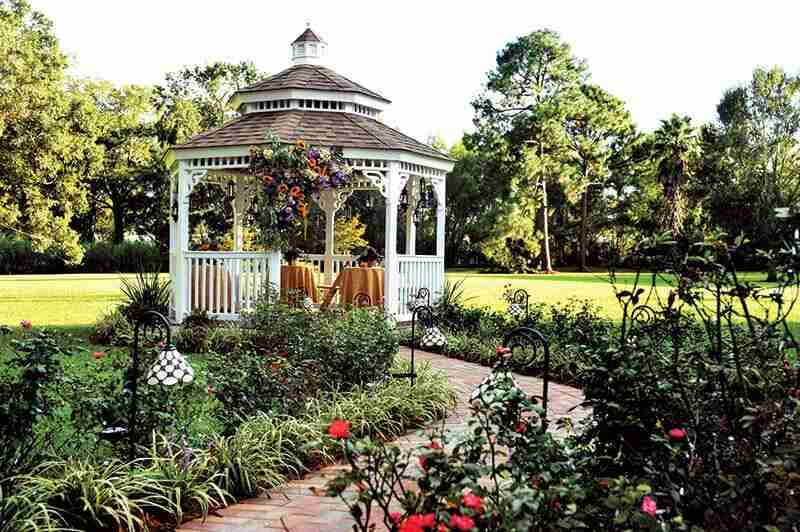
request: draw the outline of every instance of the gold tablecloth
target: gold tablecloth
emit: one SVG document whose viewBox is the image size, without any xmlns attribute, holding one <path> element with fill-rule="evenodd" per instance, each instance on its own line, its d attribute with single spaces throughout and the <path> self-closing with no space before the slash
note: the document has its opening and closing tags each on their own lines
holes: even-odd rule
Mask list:
<svg viewBox="0 0 800 532">
<path fill-rule="evenodd" d="M 290 291 L 297 291 L 302 289 L 306 296 L 310 297 L 314 303 L 318 303 L 318 297 L 315 279 L 312 271 L 309 267 L 301 265 L 283 265 L 281 268 L 281 296 L 285 299 Z"/>
<path fill-rule="evenodd" d="M 353 305 L 355 297 L 359 294 L 363 293 L 369 296 L 372 305 L 382 305 L 384 297 L 384 268 L 348 268 L 340 272 L 332 287 L 338 287 L 338 292 L 340 296 L 340 301 L 342 305 L 347 306 Z M 327 307 L 331 302 L 336 290 L 330 290 L 326 296 L 322 306 Z"/>
</svg>

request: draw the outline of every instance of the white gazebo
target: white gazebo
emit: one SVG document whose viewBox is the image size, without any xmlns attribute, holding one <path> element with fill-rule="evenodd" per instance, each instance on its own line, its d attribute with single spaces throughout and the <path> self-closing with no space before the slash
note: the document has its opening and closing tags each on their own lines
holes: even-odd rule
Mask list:
<svg viewBox="0 0 800 532">
<path fill-rule="evenodd" d="M 384 308 L 401 321 L 410 318 L 407 302 L 420 287 L 428 288 L 435 299 L 444 285 L 445 177 L 454 164 L 446 155 L 382 123 L 381 114 L 391 101 L 324 66 L 327 43 L 308 28 L 291 45 L 293 66 L 237 92 L 231 99 L 242 115 L 218 128 L 198 134 L 170 151 L 170 183 L 172 212 L 170 222 L 170 273 L 173 289 L 172 318 L 179 323 L 194 310 L 204 310 L 218 319 L 237 319 L 242 311 L 251 307 L 268 282 L 280 289 L 281 252 L 242 252 L 242 218 L 258 185 L 249 172 L 251 146 L 264 144 L 268 134 L 276 135 L 282 142 L 291 143 L 301 139 L 311 145 L 338 149 L 359 177 L 347 189 L 325 190 L 318 201 L 326 217 L 325 254 L 305 256 L 319 271 L 326 284 L 331 284 L 341 269 L 354 265 L 355 257 L 334 254 L 334 216 L 354 190 L 376 190 L 385 197 Z M 201 181 L 221 184 L 221 193 L 232 198 L 234 217 L 234 250 L 227 252 L 193 251 L 189 249 L 189 200 L 193 187 Z M 436 200 L 436 243 L 434 255 L 417 255 L 414 207 L 423 180 L 433 189 Z M 413 206 L 401 214 L 406 227 L 405 255 L 397 253 L 398 209 L 403 190 Z"/>
</svg>

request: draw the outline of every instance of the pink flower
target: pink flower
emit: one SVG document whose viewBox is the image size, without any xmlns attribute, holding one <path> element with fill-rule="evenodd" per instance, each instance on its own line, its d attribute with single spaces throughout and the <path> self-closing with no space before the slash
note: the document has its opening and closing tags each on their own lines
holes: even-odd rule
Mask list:
<svg viewBox="0 0 800 532">
<path fill-rule="evenodd" d="M 648 495 L 643 497 L 640 509 L 644 513 L 649 515 L 652 517 L 656 517 L 657 506 L 656 502 L 653 498 Z"/>
<path fill-rule="evenodd" d="M 208 396 L 212 396 L 215 394 L 215 390 L 212 385 L 208 385 L 207 388 L 207 394 Z"/>
<path fill-rule="evenodd" d="M 434 450 L 438 450 L 443 449 L 443 447 L 441 443 L 437 441 L 431 441 L 427 446 L 426 444 L 426 448 Z"/>
<path fill-rule="evenodd" d="M 482 513 L 482 501 L 481 497 L 474 494 L 470 492 L 468 492 L 463 495 L 462 499 L 462 503 L 464 507 L 469 508 L 473 510 L 478 513 Z"/>
<path fill-rule="evenodd" d="M 32 322 L 29 320 L 22 320 L 20 323 L 20 327 L 24 329 L 31 329 L 32 327 Z"/>
<path fill-rule="evenodd" d="M 427 514 L 417 514 L 409 516 L 400 526 L 400 532 L 424 532 L 424 528 L 434 528 L 436 520 L 434 513 L 429 513 Z"/>
<path fill-rule="evenodd" d="M 458 530 L 466 531 L 470 530 L 475 527 L 475 523 L 473 519 L 467 516 L 452 515 L 450 519 L 450 525 L 453 529 Z"/>
<path fill-rule="evenodd" d="M 668 437 L 673 441 L 683 441 L 686 437 L 686 431 L 682 429 L 678 428 L 673 428 L 668 431 Z"/>
<path fill-rule="evenodd" d="M 421 454 L 418 458 L 418 462 L 421 469 L 426 470 L 427 470 L 428 466 L 427 461 L 427 457 L 422 455 Z"/>
<path fill-rule="evenodd" d="M 511 352 L 511 349 L 507 347 L 501 346 L 497 346 L 496 349 L 496 354 L 498 355 L 502 355 L 507 354 Z"/>
<path fill-rule="evenodd" d="M 349 438 L 350 434 L 349 430 L 351 425 L 349 421 L 340 420 L 336 419 L 330 425 L 328 429 L 328 434 L 332 437 L 336 439 L 345 439 Z"/>
<path fill-rule="evenodd" d="M 400 522 L 401 518 L 402 517 L 400 512 L 390 512 L 388 515 L 389 520 L 393 523 L 397 524 Z"/>
<path fill-rule="evenodd" d="M 101 359 L 107 356 L 107 353 L 103 351 L 96 351 L 92 353 L 93 358 L 97 360 Z"/>
</svg>

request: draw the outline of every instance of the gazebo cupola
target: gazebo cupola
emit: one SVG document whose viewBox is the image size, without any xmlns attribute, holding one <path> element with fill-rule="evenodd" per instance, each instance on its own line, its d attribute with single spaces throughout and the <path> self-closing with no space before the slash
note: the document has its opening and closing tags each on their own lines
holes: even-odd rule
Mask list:
<svg viewBox="0 0 800 532">
<path fill-rule="evenodd" d="M 172 307 L 173 318 L 179 322 L 195 310 L 207 311 L 210 316 L 233 320 L 253 304 L 264 283 L 280 284 L 280 251 L 242 252 L 242 232 L 252 197 L 258 193 L 260 184 L 250 173 L 250 147 L 264 144 L 269 135 L 291 145 L 302 139 L 307 144 L 322 148 L 336 148 L 359 177 L 344 190 L 324 190 L 317 201 L 325 217 L 326 234 L 324 254 L 305 256 L 329 285 L 341 270 L 354 264 L 355 257 L 334 254 L 334 216 L 354 190 L 376 190 L 385 198 L 384 307 L 400 319 L 410 316 L 405 302 L 420 288 L 426 288 L 435 296 L 443 290 L 444 277 L 445 179 L 454 162 L 437 150 L 383 123 L 380 119 L 390 100 L 324 65 L 328 44 L 309 27 L 291 44 L 292 66 L 236 92 L 230 102 L 242 115 L 216 128 L 196 135 L 170 149 L 171 187 L 170 273 L 174 289 Z M 233 206 L 233 250 L 215 252 L 190 249 L 189 199 L 193 186 L 201 180 L 220 184 L 220 194 L 229 198 Z M 416 254 L 416 222 L 413 208 L 424 189 L 435 197 L 436 242 L 434 255 Z M 405 254 L 398 252 L 398 223 L 405 224 Z"/>
<path fill-rule="evenodd" d="M 308 26 L 305 31 L 292 43 L 292 59 L 294 64 L 320 64 L 324 59 L 327 47 L 327 43 L 312 31 Z"/>
</svg>

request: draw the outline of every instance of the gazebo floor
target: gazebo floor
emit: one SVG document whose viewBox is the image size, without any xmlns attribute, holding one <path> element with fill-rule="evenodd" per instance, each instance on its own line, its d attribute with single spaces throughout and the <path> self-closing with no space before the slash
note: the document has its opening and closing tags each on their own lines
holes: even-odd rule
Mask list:
<svg viewBox="0 0 800 532">
<path fill-rule="evenodd" d="M 219 516 L 209 516 L 204 523 L 196 520 L 184 523 L 179 530 L 185 531 L 228 532 L 268 530 L 299 532 L 342 532 L 352 530 L 353 521 L 342 500 L 315 495 L 314 491 L 321 489 L 347 465 L 332 465 L 275 489 L 266 496 L 244 501 L 219 511 Z M 445 373 L 457 392 L 457 404 L 455 409 L 443 423 L 448 431 L 464 431 L 469 413 L 468 403 L 470 394 L 492 370 L 480 365 L 422 351 L 416 351 L 416 360 L 428 362 L 435 368 Z M 583 393 L 579 390 L 568 386 L 551 383 L 549 395 L 549 419 L 569 417 L 576 423 L 590 413 L 586 409 L 579 407 L 572 409 L 583 401 Z M 541 394 L 542 380 L 537 378 L 515 375 L 516 383 L 528 394 Z M 403 449 L 416 448 L 428 440 L 419 432 L 399 438 L 396 443 Z M 386 530 L 379 510 L 375 507 L 379 514 L 375 519 L 376 530 Z M 400 355 L 407 358 L 411 355 L 407 348 L 401 348 Z"/>
</svg>

